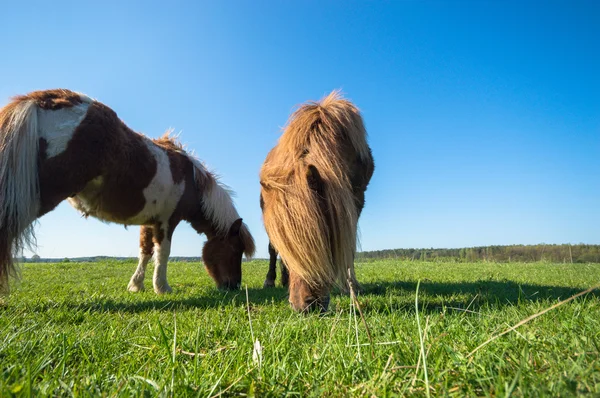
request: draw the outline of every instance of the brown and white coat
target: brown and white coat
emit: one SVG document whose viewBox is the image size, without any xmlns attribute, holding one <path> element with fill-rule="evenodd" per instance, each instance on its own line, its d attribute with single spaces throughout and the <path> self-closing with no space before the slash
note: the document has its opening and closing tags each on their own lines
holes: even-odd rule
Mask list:
<svg viewBox="0 0 600 398">
<path fill-rule="evenodd" d="M 0 111 L 0 287 L 6 287 L 8 276 L 13 268 L 12 256 L 33 240 L 33 221 L 54 209 L 64 199 L 86 216 L 125 225 L 141 225 L 139 264 L 129 283 L 129 291 L 143 290 L 145 268 L 151 257 L 155 254 L 154 289 L 157 293 L 171 292 L 166 273 L 173 231 L 182 220 L 189 222 L 197 232 L 205 234 L 208 240 L 203 249 L 203 259 L 208 271 L 220 287 L 235 288 L 241 281 L 241 253 L 249 257 L 254 254 L 254 242 L 246 225 L 242 223 L 227 189 L 193 156 L 167 134 L 161 138 L 153 140 L 132 130 L 107 106 L 85 95 L 61 89 L 34 92 L 16 97 Z"/>
</svg>

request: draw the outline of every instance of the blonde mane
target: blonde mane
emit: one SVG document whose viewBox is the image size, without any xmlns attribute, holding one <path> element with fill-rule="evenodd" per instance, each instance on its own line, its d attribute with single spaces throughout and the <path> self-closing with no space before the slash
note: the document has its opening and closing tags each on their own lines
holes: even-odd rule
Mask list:
<svg viewBox="0 0 600 398">
<path fill-rule="evenodd" d="M 264 202 L 263 215 L 264 224 L 270 240 L 291 272 L 296 273 L 309 284 L 315 286 L 323 283 L 331 285 L 336 284 L 345 291 L 349 269 L 354 280 L 354 261 L 358 212 L 350 178 L 352 163 L 357 159 L 372 162 L 365 128 L 359 110 L 350 101 L 343 99 L 338 91 L 334 91 L 319 102 L 309 102 L 299 107 L 291 116 L 277 145 L 268 155 L 260 172 L 261 194 Z M 324 186 L 321 198 L 309 185 L 315 169 Z"/>
</svg>

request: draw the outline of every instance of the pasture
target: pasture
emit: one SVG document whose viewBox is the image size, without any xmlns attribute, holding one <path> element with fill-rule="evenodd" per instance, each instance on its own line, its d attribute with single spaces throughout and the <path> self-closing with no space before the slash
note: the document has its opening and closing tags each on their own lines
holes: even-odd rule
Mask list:
<svg viewBox="0 0 600 398">
<path fill-rule="evenodd" d="M 493 341 L 469 356 L 480 344 L 518 322 L 600 282 L 600 264 L 404 262 L 388 259 L 356 264 L 356 274 L 364 289 L 358 298 L 364 321 L 348 297 L 334 292 L 328 314 L 303 316 L 291 310 L 283 287 L 262 289 L 268 262 L 260 260 L 244 263 L 241 291 L 219 291 L 200 263 L 169 263 L 169 276 L 173 294 L 156 296 L 148 280 L 144 293 L 127 292 L 129 278 L 136 265 L 133 261 L 87 263 L 23 264 L 21 280 L 0 303 L 0 395 L 128 396 L 427 396 L 427 384 L 431 396 L 567 396 L 600 394 L 600 292 L 595 291 L 556 308 Z M 421 360 L 421 338 L 425 361 Z"/>
</svg>

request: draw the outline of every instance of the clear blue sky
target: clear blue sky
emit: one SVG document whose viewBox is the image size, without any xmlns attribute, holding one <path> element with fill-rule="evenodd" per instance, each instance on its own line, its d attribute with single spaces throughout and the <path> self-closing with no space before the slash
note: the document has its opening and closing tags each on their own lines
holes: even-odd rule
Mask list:
<svg viewBox="0 0 600 398">
<path fill-rule="evenodd" d="M 114 1 L 6 2 L 0 15 L 1 60 L 0 65 L 0 104 L 5 105 L 10 96 L 38 89 L 61 87 L 82 91 L 112 107 L 129 126 L 154 138 L 170 127 L 182 132 L 181 138 L 237 192 L 236 205 L 257 240 L 259 257 L 267 256 L 267 240 L 260 213 L 258 171 L 294 106 L 340 88 L 362 109 L 377 167 L 367 194 L 367 203 L 360 222 L 363 250 L 409 247 L 455 247 L 500 244 L 573 243 L 600 243 L 600 4 L 596 1 L 428 1 L 239 1 Z M 138 228 L 104 224 L 94 219 L 83 219 L 65 202 L 41 220 L 38 228 L 39 254 L 44 257 L 69 257 L 93 255 L 136 256 Z M 189 226 L 181 224 L 175 233 L 172 255 L 200 256 L 202 241 Z"/>
</svg>

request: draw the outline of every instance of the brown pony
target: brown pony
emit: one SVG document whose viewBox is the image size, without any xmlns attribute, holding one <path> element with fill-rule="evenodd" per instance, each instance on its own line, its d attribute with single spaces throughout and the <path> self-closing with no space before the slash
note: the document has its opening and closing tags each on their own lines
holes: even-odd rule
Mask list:
<svg viewBox="0 0 600 398">
<path fill-rule="evenodd" d="M 295 310 L 304 311 L 315 309 L 327 310 L 331 288 L 336 285 L 344 291 L 348 290 L 348 272 L 355 288 L 359 288 L 354 275 L 354 257 L 357 239 L 357 223 L 365 202 L 364 194 L 374 171 L 374 163 L 371 150 L 367 143 L 367 134 L 359 110 L 335 91 L 317 103 L 309 101 L 293 113 L 278 143 L 267 156 L 260 173 L 261 193 L 261 206 L 265 228 L 273 247 L 289 270 L 290 303 Z"/>
<path fill-rule="evenodd" d="M 68 90 L 60 89 L 33 92 L 15 98 L 0 111 L 0 288 L 8 288 L 9 275 L 15 272 L 13 256 L 19 254 L 23 248 L 35 242 L 33 223 L 65 199 L 84 215 L 124 225 L 141 225 L 139 264 L 128 285 L 129 291 L 143 290 L 146 266 L 153 254 L 155 263 L 153 285 L 156 293 L 171 292 L 166 275 L 173 231 L 182 220 L 188 221 L 196 231 L 208 236 L 201 255 L 206 268 L 220 288 L 237 288 L 241 281 L 241 261 L 243 252 L 249 258 L 255 251 L 253 238 L 235 209 L 229 191 L 200 162 L 167 134 L 160 139 L 152 140 L 126 126 L 112 109 L 85 95 Z"/>
</svg>

